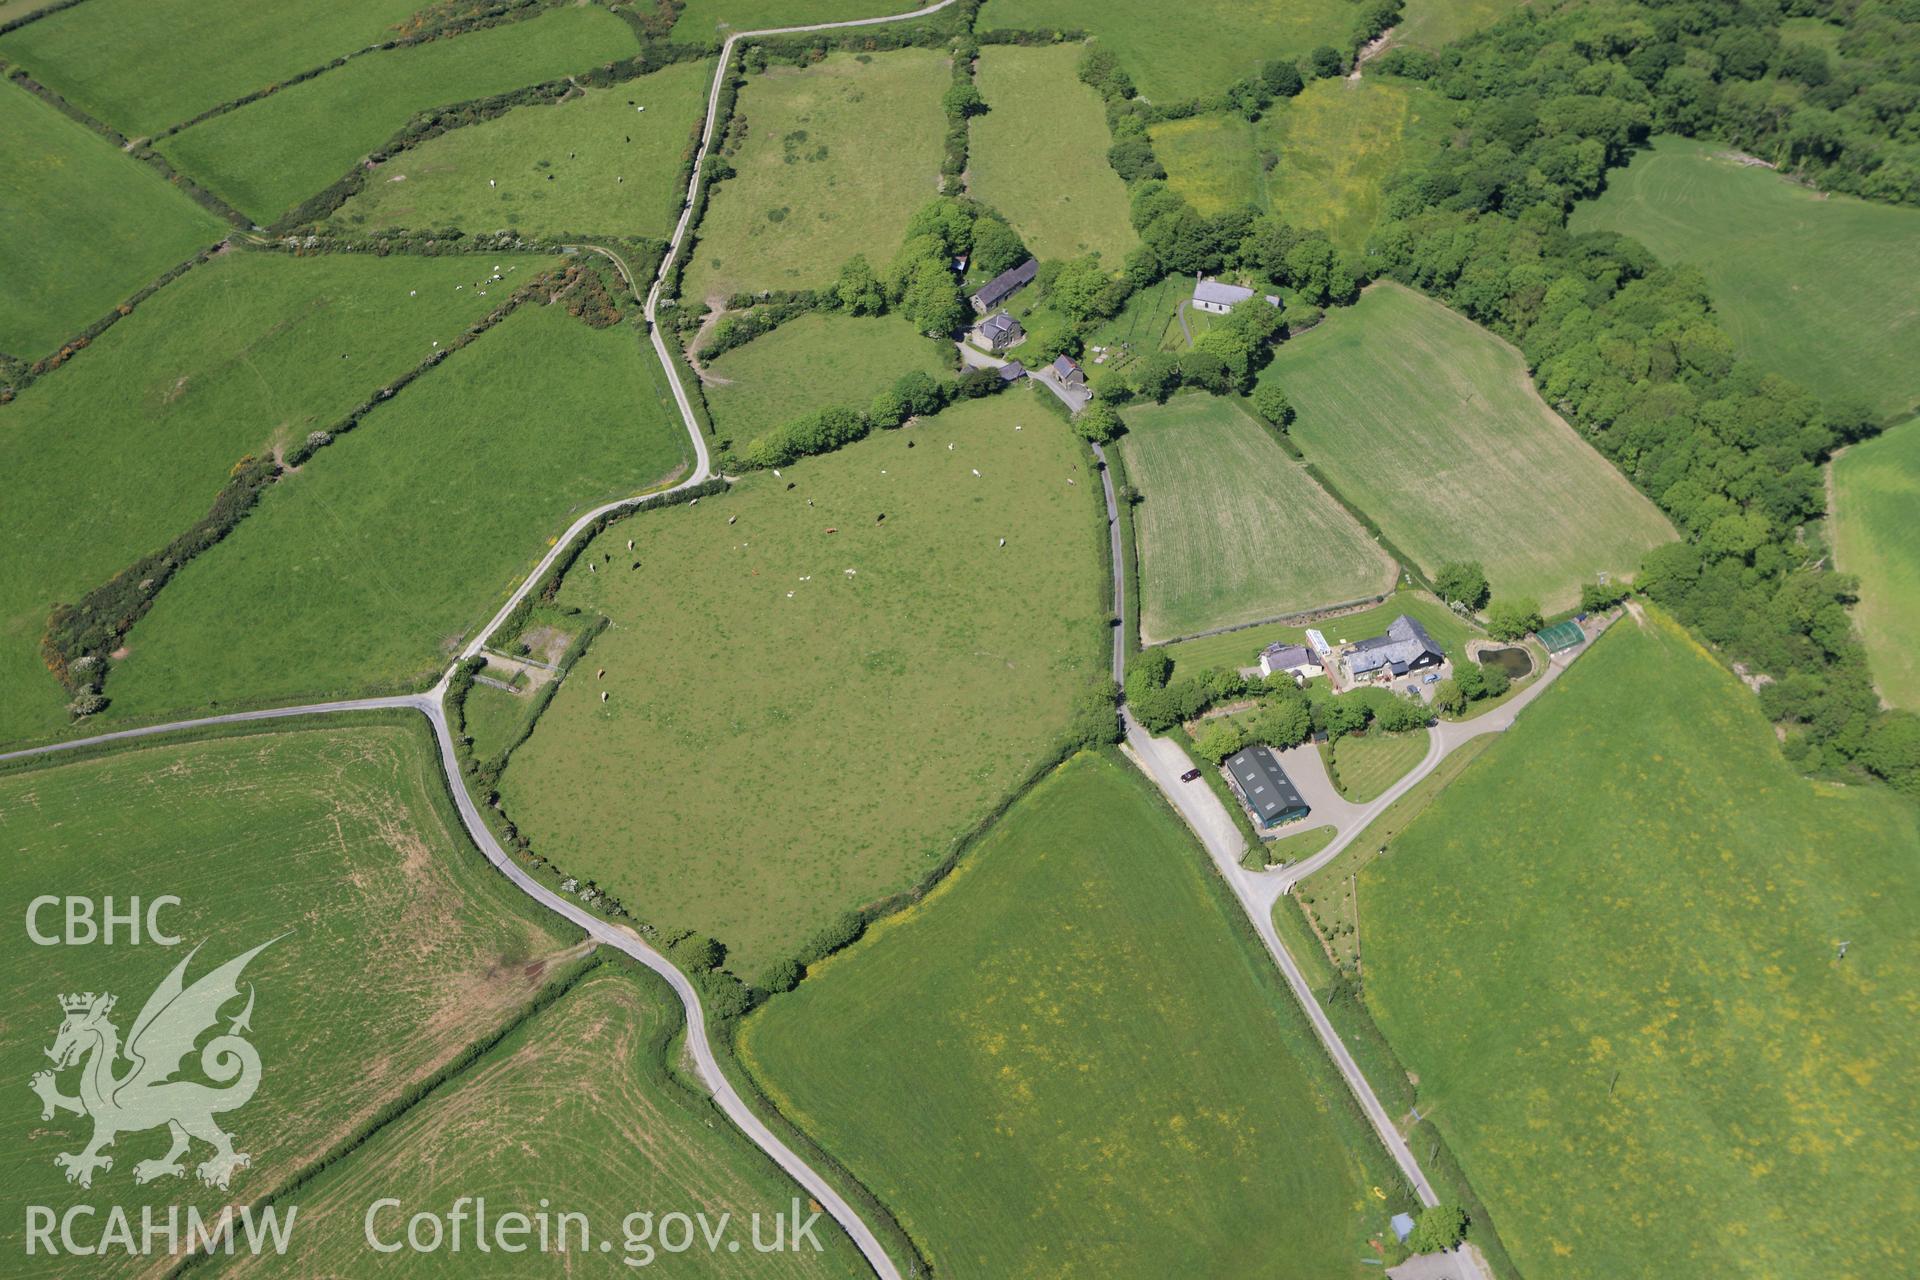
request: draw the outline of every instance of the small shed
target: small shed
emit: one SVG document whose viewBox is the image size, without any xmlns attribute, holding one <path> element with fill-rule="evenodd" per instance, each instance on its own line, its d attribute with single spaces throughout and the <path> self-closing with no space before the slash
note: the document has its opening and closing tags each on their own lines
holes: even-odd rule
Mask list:
<svg viewBox="0 0 1920 1280">
<path fill-rule="evenodd" d="M 1392 1215 L 1390 1225 L 1397 1241 L 1404 1243 L 1409 1237 L 1415 1228 L 1415 1219 L 1409 1214 L 1403 1212 Z"/>
</svg>

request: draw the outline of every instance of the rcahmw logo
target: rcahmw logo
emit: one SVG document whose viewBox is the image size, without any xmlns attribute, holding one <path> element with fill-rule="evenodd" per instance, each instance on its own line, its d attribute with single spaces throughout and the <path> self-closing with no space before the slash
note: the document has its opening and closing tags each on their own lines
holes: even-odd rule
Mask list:
<svg viewBox="0 0 1920 1280">
<path fill-rule="evenodd" d="M 214 1118 L 244 1106 L 255 1094 L 262 1074 L 259 1054 L 243 1033 L 250 1032 L 255 993 L 249 983 L 245 1006 L 199 1052 L 199 1069 L 212 1084 L 177 1077 L 202 1034 L 219 1023 L 222 1008 L 240 997 L 239 979 L 247 964 L 276 939 L 251 949 L 187 986 L 183 978 L 199 947 L 188 954 L 148 998 L 123 1041 L 112 1017 L 118 999 L 112 994 L 87 992 L 60 997 L 64 1019 L 47 1054 L 54 1068 L 35 1073 L 29 1084 L 42 1101 L 42 1121 L 62 1111 L 93 1119 L 94 1135 L 81 1151 L 56 1154 L 54 1161 L 72 1183 L 91 1188 L 95 1173 L 111 1171 L 115 1160 L 104 1152 L 120 1135 L 165 1126 L 172 1144 L 163 1157 L 138 1161 L 132 1172 L 137 1183 L 185 1175 L 183 1159 L 196 1140 L 213 1148 L 195 1168 L 200 1182 L 226 1191 L 235 1172 L 251 1163 L 251 1155 L 235 1150 L 232 1136 Z M 58 1074 L 78 1066 L 77 1093 L 61 1093 Z"/>
</svg>

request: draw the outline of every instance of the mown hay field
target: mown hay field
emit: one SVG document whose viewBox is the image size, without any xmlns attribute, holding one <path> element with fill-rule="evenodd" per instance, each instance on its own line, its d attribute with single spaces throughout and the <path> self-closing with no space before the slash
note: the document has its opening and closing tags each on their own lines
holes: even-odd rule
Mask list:
<svg viewBox="0 0 1920 1280">
<path fill-rule="evenodd" d="M 578 1228 L 552 1235 L 566 1244 L 522 1271 L 607 1268 L 610 1261 L 688 1276 L 750 1276 L 781 1280 L 872 1275 L 850 1241 L 825 1214 L 812 1232 L 822 1246 L 759 1252 L 752 1243 L 773 1244 L 775 1218 L 809 1217 L 806 1195 L 713 1108 L 668 1072 L 667 1056 L 684 1019 L 669 987 L 652 973 L 617 962 L 602 965 L 435 1093 L 302 1190 L 296 1246 L 285 1258 L 237 1258 L 215 1274 L 470 1276 L 476 1271 L 473 1221 L 467 1222 L 462 1251 L 378 1253 L 367 1244 L 367 1210 L 385 1197 L 402 1202 L 376 1211 L 371 1228 L 381 1244 L 404 1242 L 407 1218 L 422 1210 L 444 1215 L 460 1196 L 484 1199 L 490 1223 L 509 1212 L 587 1215 L 584 1254 Z M 709 1227 L 730 1215 L 717 1249 L 696 1234 L 692 1248 L 673 1253 L 662 1242 L 681 1243 L 673 1223 L 663 1232 L 658 1219 L 670 1213 L 705 1214 Z"/>
<path fill-rule="evenodd" d="M 332 222 L 348 233 L 455 227 L 474 233 L 511 229 L 539 237 L 668 237 L 685 198 L 680 166 L 696 139 L 714 67 L 711 61 L 675 63 L 638 79 L 586 92 L 561 104 L 517 106 L 502 117 L 456 129 L 399 154 L 369 173 L 364 189 L 340 208 Z"/>
<path fill-rule="evenodd" d="M 59 369 L 29 387 L 3 411 L 8 429 L 0 433 L 0 473 L 8 476 L 8 519 L 0 524 L 0 735 L 12 742 L 64 732 L 66 695 L 43 666 L 38 647 L 53 603 L 76 601 L 143 555 L 159 549 L 206 514 L 237 459 L 299 444 L 313 430 L 325 428 L 486 314 L 503 295 L 479 296 L 471 285 L 478 263 L 470 257 L 382 259 L 354 254 L 298 258 L 234 251 L 187 272 Z M 487 260 L 524 276 L 545 268 L 547 261 L 523 256 Z M 203 662 L 227 649 L 224 635 Z"/>
<path fill-rule="evenodd" d="M 1080 755 L 1046 778 L 1004 815 L 941 888 L 748 1018 L 739 1036 L 743 1061 L 783 1110 L 843 1162 L 891 1209 L 941 1274 L 1007 1276 L 1114 1275 L 1365 1276 L 1366 1239 L 1408 1200 L 1268 959 L 1237 918 L 1188 831 L 1133 769 L 1112 754 Z"/>
<path fill-rule="evenodd" d="M 1836 567 L 1861 579 L 1860 600 L 1852 612 L 1867 647 L 1875 680 L 1885 698 L 1902 707 L 1920 710 L 1920 653 L 1915 652 L 1913 637 L 1920 629 L 1920 421 L 1912 421 L 1843 452 L 1832 465 Z"/>
<path fill-rule="evenodd" d="M 1201 214 L 1212 215 L 1247 204 L 1274 209 L 1295 226 L 1325 231 L 1338 247 L 1358 253 L 1381 216 L 1384 182 L 1422 148 L 1435 146 L 1446 125 L 1445 101 L 1419 87 L 1375 76 L 1356 81 L 1341 77 L 1311 81 L 1300 95 L 1276 106 L 1257 124 L 1226 114 L 1200 115 L 1152 126 L 1155 153 L 1169 173 L 1169 181 Z"/>
<path fill-rule="evenodd" d="M 1826 397 L 1865 403 L 1883 414 L 1907 416 L 1920 402 L 1920 211 L 1811 190 L 1760 166 L 1741 163 L 1716 144 L 1663 136 L 1622 170 L 1611 172 L 1604 195 L 1576 206 L 1570 225 L 1575 232 L 1616 231 L 1641 241 L 1665 262 L 1697 266 L 1705 276 L 1717 317 L 1740 353 Z"/>
<path fill-rule="evenodd" d="M 659 366 L 630 323 L 593 330 L 556 305 L 529 304 L 419 379 L 271 489 L 233 534 L 185 567 L 131 632 L 107 688 L 118 715 L 139 718 L 212 710 L 225 700 L 295 702 L 313 695 L 430 682 L 580 512 L 604 501 L 654 488 L 684 473 L 688 447 L 684 429 L 656 389 Z"/>
<path fill-rule="evenodd" d="M 954 351 L 950 343 L 928 339 L 899 317 L 856 317 L 840 314 L 808 313 L 718 357 L 706 367 L 710 378 L 702 388 L 718 432 L 741 445 L 765 432 L 818 409 L 841 406 L 864 410 L 875 395 L 904 374 L 918 370 L 936 377 L 950 377 Z"/>
<path fill-rule="evenodd" d="M 976 30 L 1052 28 L 1083 30 L 1115 53 L 1143 96 L 1160 103 L 1215 93 L 1229 83 L 1256 73 L 1266 60 L 1301 58 L 1321 43 L 1343 47 L 1356 22 L 1356 10 L 1341 0 L 1193 0 L 1183 4 L 1154 6 L 1111 3 L 1107 0 L 987 0 L 976 21 Z"/>
<path fill-rule="evenodd" d="M 0 97 L 0 351 L 27 359 L 45 355 L 175 265 L 221 240 L 228 226 L 165 182 L 155 171 L 119 153 L 111 143 L 25 90 L 8 83 Z"/>
<path fill-rule="evenodd" d="M 1645 552 L 1675 536 L 1664 515 L 1539 398 L 1519 352 L 1456 312 L 1396 284 L 1370 287 L 1360 301 L 1281 347 L 1260 380 L 1281 385 L 1299 412 L 1290 434 L 1330 482 L 1429 574 L 1450 560 L 1477 560 L 1484 566 L 1495 596 L 1531 595 L 1548 611 L 1575 603 L 1580 585 L 1604 571 L 1614 579 L 1631 578 Z"/>
<path fill-rule="evenodd" d="M 982 50 L 975 77 L 988 111 L 972 120 L 968 158 L 970 193 L 1004 215 L 1036 256 L 1065 259 L 1098 252 L 1109 269 L 1118 270 L 1135 241 L 1129 218 L 1127 190 L 1105 157 L 1111 142 L 1101 99 L 1075 76 L 1081 45 L 1036 46 L 990 46 Z"/>
<path fill-rule="evenodd" d="M 1235 402 L 1198 393 L 1126 409 L 1127 433 L 1119 443 L 1130 481 L 1144 498 L 1132 513 L 1139 546 L 1142 641 L 1150 643 L 1358 599 L 1390 590 L 1398 571 L 1394 561 L 1251 416 Z"/>
<path fill-rule="evenodd" d="M 0 1028 L 0 1060 L 18 1091 L 19 1134 L 0 1157 L 0 1176 L 17 1204 L 111 1203 L 126 1206 L 138 1228 L 140 1205 L 193 1204 L 210 1218 L 226 1202 L 255 1203 L 337 1149 L 484 1038 L 507 1026 L 570 962 L 575 933 L 514 890 L 485 863 L 457 826 L 423 719 L 402 722 L 358 720 L 189 742 L 161 742 L 78 762 L 11 770 L 0 777 L 0 822 L 8 850 L 0 890 L 12 927 L 4 932 L 9 1014 Z M 253 1164 L 236 1172 L 226 1195 L 187 1175 L 136 1185 L 135 1165 L 166 1154 L 165 1129 L 121 1133 L 89 1191 L 68 1185 L 53 1157 L 81 1149 L 93 1131 L 91 1119 L 60 1111 L 47 1121 L 26 1088 L 61 1025 L 64 993 L 110 992 L 118 999 L 111 1019 L 124 1039 L 151 993 L 196 945 L 187 984 L 246 951 L 275 939 L 246 969 L 240 993 L 254 992 L 250 1039 L 262 1060 L 261 1082 L 248 1104 L 219 1116 Z M 157 919 L 181 944 L 102 945 L 36 946 L 25 931 L 30 900 L 44 894 L 105 899 L 124 912 L 131 898 L 179 897 Z M 151 1269 L 152 1259 L 87 1259 L 89 1273 Z M 0 1245 L 22 1256 L 24 1216 L 0 1223 Z M 61 932 L 62 907 L 39 913 L 41 930 Z M 75 1093 L 79 1069 L 55 1075 L 61 1093 Z M 222 1009 L 221 1030 L 242 1010 L 237 999 Z M 213 1150 L 198 1142 L 188 1158 L 197 1164 Z M 182 1078 L 204 1080 L 192 1055 Z"/>
<path fill-rule="evenodd" d="M 1072 701 L 1104 671 L 1107 639 L 1098 474 L 1062 423 L 1020 395 L 962 403 L 929 420 L 781 470 L 744 476 L 729 495 L 643 515 L 611 527 L 585 553 L 599 571 L 570 573 L 559 600 L 613 619 L 515 755 L 502 783 L 507 810 L 541 855 L 614 893 L 640 921 L 707 932 L 729 946 L 733 971 L 752 979 L 842 912 L 915 885 L 1027 772 L 1058 748 Z"/>
<path fill-rule="evenodd" d="M 1786 764 L 1753 696 L 1674 624 L 1655 614 L 1645 626 L 1623 620 L 1359 875 L 1367 1001 L 1417 1083 L 1421 1110 L 1440 1127 L 1522 1272 L 1578 1279 L 1659 1273 L 1806 1278 L 1902 1271 L 1919 1199 L 1920 1127 L 1910 1103 L 1920 1078 L 1911 1050 L 1919 973 L 1920 808 L 1882 789 L 1810 783 Z"/>
<path fill-rule="evenodd" d="M 912 47 L 874 55 L 837 53 L 805 68 L 776 66 L 750 78 L 739 94 L 737 111 L 747 126 L 746 140 L 728 160 L 737 173 L 713 187 L 681 293 L 694 302 L 748 290 L 820 287 L 831 283 L 846 259 L 862 253 L 878 268 L 896 253 L 910 216 L 937 194 L 945 121 L 940 100 L 951 80 L 945 55 Z"/>
<path fill-rule="evenodd" d="M 595 7 L 568 6 L 533 18 L 407 47 L 373 53 L 166 138 L 156 147 L 173 165 L 260 223 L 271 223 L 340 178 L 367 154 L 385 142 L 419 111 L 473 100 L 582 72 L 638 52 L 633 30 L 613 14 Z"/>
<path fill-rule="evenodd" d="M 17 64 L 77 106 L 129 137 L 150 136 L 218 106 L 397 35 L 399 24 L 421 8 L 420 0 L 341 0 L 302 11 L 296 21 L 283 10 L 245 0 L 89 0 L 32 21 L 0 39 L 0 56 Z M 166 50 L 164 69 L 155 66 L 155 50 Z"/>
</svg>

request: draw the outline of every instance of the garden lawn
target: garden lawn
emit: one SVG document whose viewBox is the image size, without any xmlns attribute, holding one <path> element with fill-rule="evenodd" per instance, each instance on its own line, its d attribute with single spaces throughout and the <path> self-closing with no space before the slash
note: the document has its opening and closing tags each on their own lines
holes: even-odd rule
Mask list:
<svg viewBox="0 0 1920 1280">
<path fill-rule="evenodd" d="M 529 305 L 419 379 L 275 486 L 230 536 L 183 569 L 126 639 L 131 654 L 117 664 L 106 688 L 119 714 L 140 717 L 209 709 L 233 698 L 290 702 L 336 692 L 428 684 L 579 513 L 606 500 L 654 488 L 684 471 L 687 441 L 655 389 L 657 365 L 636 329 L 626 324 L 595 330 L 567 315 L 563 306 Z"/>
<path fill-rule="evenodd" d="M 1913 637 L 1920 629 L 1920 421 L 1913 421 L 1842 453 L 1833 465 L 1835 551 L 1838 568 L 1861 578 L 1861 593 L 1853 614 L 1866 643 L 1872 668 L 1882 695 L 1899 706 L 1920 710 L 1920 655 L 1914 650 Z"/>
<path fill-rule="evenodd" d="M 8 477 L 8 519 L 0 523 L 0 737 L 12 743 L 63 731 L 67 696 L 43 666 L 38 649 L 52 604 L 76 601 L 146 553 L 157 550 L 206 514 L 237 459 L 296 443 L 339 418 L 481 317 L 501 298 L 476 296 L 473 258 L 297 257 L 233 251 L 189 271 L 0 411 L 0 474 Z M 493 261 L 529 273 L 546 265 L 541 259 L 503 257 Z M 89 465 L 76 461 L 75 442 L 85 440 Z M 229 638 L 222 635 L 203 661 L 227 649 Z"/>
<path fill-rule="evenodd" d="M 333 221 L 348 232 L 457 227 L 478 233 L 510 228 L 541 238 L 646 237 L 667 239 L 685 199 L 681 166 L 701 123 L 714 64 L 698 61 L 672 64 L 656 72 L 553 105 L 523 105 L 498 118 L 456 129 L 399 154 L 370 173 L 365 188 L 340 208 Z"/>
<path fill-rule="evenodd" d="M 192 1170 L 212 1149 L 196 1141 L 185 1176 L 136 1185 L 135 1165 L 167 1151 L 165 1129 L 121 1133 L 89 1193 L 69 1186 L 53 1157 L 84 1146 L 93 1121 L 64 1112 L 45 1122 L 26 1087 L 59 1029 L 63 992 L 111 992 L 118 1000 L 111 1019 L 125 1038 L 148 997 L 195 946 L 187 983 L 270 939 L 245 971 L 241 991 L 253 990 L 250 1038 L 264 1066 L 253 1100 L 218 1118 L 253 1164 L 234 1173 L 229 1192 L 236 1203 L 255 1203 L 351 1140 L 464 1052 L 512 1021 L 567 962 L 576 934 L 498 877 L 458 830 L 423 718 L 400 721 L 330 719 L 323 727 L 141 746 L 102 757 L 0 774 L 0 827 L 7 835 L 0 901 L 13 926 L 5 931 L 6 1015 L 0 1022 L 0 1062 L 18 1087 L 19 1132 L 0 1157 L 0 1177 L 16 1203 L 62 1206 L 97 1198 L 125 1207 L 137 1227 L 143 1205 L 192 1204 L 210 1219 L 230 1196 L 200 1183 Z M 162 894 L 180 899 L 158 915 L 179 946 L 137 945 L 35 946 L 25 928 L 30 900 L 49 893 L 150 904 Z M 154 1259 L 88 1258 L 88 1274 L 152 1272 Z M 0 1246 L 21 1256 L 23 1215 L 0 1224 Z M 39 913 L 42 930 L 61 931 L 58 908 Z M 78 1069 L 56 1076 L 61 1092 L 75 1093 Z M 225 1005 L 222 1027 L 243 1009 L 237 999 Z M 183 1076 L 202 1080 L 194 1054 Z"/>
<path fill-rule="evenodd" d="M 1378 797 L 1424 759 L 1430 747 L 1430 735 L 1424 731 L 1389 733 L 1376 729 L 1361 735 L 1346 735 L 1331 747 L 1337 787 L 1345 798 L 1356 803 L 1366 803 Z"/>
<path fill-rule="evenodd" d="M 872 55 L 835 54 L 804 69 L 778 66 L 748 79 L 737 104 L 747 126 L 746 140 L 728 160 L 737 174 L 714 185 L 681 293 L 696 301 L 748 290 L 816 287 L 830 284 L 847 258 L 863 253 L 879 269 L 896 253 L 910 216 L 937 194 L 945 120 L 940 100 L 950 82 L 947 57 L 928 50 L 913 48 Z"/>
<path fill-rule="evenodd" d="M 32 22 L 0 38 L 0 56 L 17 64 L 75 105 L 129 137 L 150 136 L 203 112 L 399 34 L 398 25 L 422 6 L 419 0 L 342 0 L 309 8 L 292 22 L 285 11 L 248 0 L 89 0 Z M 164 65 L 156 65 L 155 50 L 165 50 Z"/>
<path fill-rule="evenodd" d="M 1334 647 L 1384 633 L 1388 625 L 1402 613 L 1414 617 L 1453 660 L 1463 660 L 1469 626 L 1431 595 L 1411 590 L 1399 590 L 1378 606 L 1306 624 L 1268 624 L 1169 644 L 1166 651 L 1175 664 L 1176 679 L 1214 667 L 1237 668 L 1256 665 L 1262 649 L 1276 643 L 1305 644 L 1307 628 L 1320 630 Z"/>
<path fill-rule="evenodd" d="M 751 980 L 843 912 L 915 885 L 1062 739 L 1071 703 L 1104 673 L 1108 650 L 1099 478 L 1066 427 L 1019 396 L 965 402 L 913 427 L 880 433 L 831 455 L 744 477 L 726 497 L 644 514 L 610 528 L 586 555 L 613 554 L 610 570 L 569 574 L 559 599 L 613 620 L 517 752 L 501 784 L 509 814 L 538 850 L 566 874 L 596 880 L 643 922 L 712 934 L 730 948 L 729 967 Z"/>
<path fill-rule="evenodd" d="M 1145 499 L 1132 512 L 1139 545 L 1142 641 L 1148 643 L 1358 599 L 1390 590 L 1398 573 L 1395 562 L 1236 401 L 1202 394 L 1187 394 L 1163 404 L 1140 404 L 1126 409 L 1127 430 L 1119 445 L 1131 483 Z"/>
<path fill-rule="evenodd" d="M 968 158 L 969 193 L 1003 213 L 1037 257 L 1065 259 L 1098 252 L 1110 268 L 1118 271 L 1134 242 L 1125 185 L 1105 159 L 1111 140 L 1100 98 L 1075 75 L 1082 46 L 995 46 L 983 49 L 976 72 L 977 84 L 989 110 L 972 121 Z"/>
<path fill-rule="evenodd" d="M 750 1265 L 721 1246 L 671 1254 L 635 1220 L 629 1244 L 625 1222 L 635 1211 L 705 1213 L 710 1226 L 730 1214 L 725 1237 L 750 1250 L 753 1215 L 759 1215 L 762 1243 L 773 1241 L 772 1219 L 788 1215 L 797 1196 L 806 1219 L 805 1195 L 706 1102 L 668 1073 L 668 1054 L 683 1023 L 679 1003 L 663 980 L 636 966 L 604 964 L 443 1087 L 301 1191 L 299 1229 L 287 1259 L 238 1257 L 217 1275 L 278 1274 L 471 1276 L 473 1236 L 464 1238 L 465 1251 L 379 1253 L 368 1246 L 368 1208 L 386 1196 L 403 1202 L 378 1211 L 371 1224 L 380 1242 L 404 1241 L 408 1216 L 421 1208 L 444 1214 L 461 1196 L 483 1197 L 490 1217 L 551 1202 L 553 1212 L 584 1213 L 591 1229 L 587 1253 L 610 1239 L 614 1258 L 637 1267 L 666 1262 L 674 1275 L 787 1278 L 871 1276 L 855 1247 L 824 1213 L 814 1232 L 822 1247 L 750 1254 Z M 571 1253 L 582 1251 L 577 1227 L 568 1239 Z"/>
<path fill-rule="evenodd" d="M 953 347 L 947 343 L 925 338 L 899 317 L 864 318 L 838 314 L 805 314 L 711 362 L 704 393 L 719 433 L 741 444 L 768 430 L 824 407 L 843 406 L 865 410 L 874 396 L 907 372 L 921 371 L 940 378 L 951 377 Z"/>
<path fill-rule="evenodd" d="M 1114 52 L 1142 95 L 1160 104 L 1215 93 L 1233 81 L 1256 73 L 1266 60 L 1296 60 L 1322 44 L 1344 47 L 1357 21 L 1355 7 L 1340 0 L 1193 0 L 1185 4 L 1156 6 L 1115 4 L 1107 0 L 987 0 L 976 21 L 976 30 L 1054 28 L 1083 30 Z"/>
<path fill-rule="evenodd" d="M 1920 211 L 1816 192 L 1758 166 L 1741 165 L 1714 144 L 1664 137 L 1624 169 L 1611 172 L 1603 196 L 1576 206 L 1570 225 L 1575 232 L 1616 231 L 1640 240 L 1665 262 L 1693 264 L 1704 273 L 1719 321 L 1744 355 L 1825 397 L 1865 402 L 1883 414 L 1907 416 L 1920 402 L 1920 292 Z"/>
<path fill-rule="evenodd" d="M 585 71 L 636 53 L 634 32 L 616 16 L 598 7 L 569 6 L 526 20 L 369 55 L 164 139 L 157 148 L 173 165 L 258 222 L 270 224 L 341 177 L 422 110 L 469 101 Z"/>
<path fill-rule="evenodd" d="M 910 12 L 923 6 L 920 0 L 687 0 L 673 29 L 672 38 L 677 41 L 718 43 L 729 32 L 838 21 Z"/>
<path fill-rule="evenodd" d="M 165 182 L 154 170 L 121 154 L 111 143 L 23 89 L 8 83 L 0 97 L 0 351 L 28 359 L 47 354 L 151 280 L 223 237 L 228 226 Z"/>
<path fill-rule="evenodd" d="M 1228 114 L 1201 115 L 1156 125 L 1151 129 L 1156 154 L 1169 174 L 1169 182 L 1204 216 L 1249 204 L 1277 209 L 1292 225 L 1326 231 L 1339 248 L 1358 253 L 1380 218 L 1384 180 L 1406 165 L 1417 150 L 1434 146 L 1445 127 L 1445 103 L 1422 88 L 1377 76 L 1355 81 L 1342 77 L 1312 81 L 1294 100 L 1276 104 L 1258 125 Z"/>
<path fill-rule="evenodd" d="M 740 1036 L 741 1058 L 779 1105 L 892 1209 L 940 1274 L 1009 1277 L 1078 1275 L 1331 1277 L 1368 1275 L 1365 1240 L 1407 1196 L 1268 961 L 1227 900 L 1187 830 L 1131 767 L 1107 754 L 1079 756 L 1048 777 L 1006 813 L 940 889 L 747 1019 Z"/>
<path fill-rule="evenodd" d="M 1298 411 L 1290 435 L 1325 477 L 1430 575 L 1451 559 L 1480 561 L 1496 596 L 1531 595 L 1549 612 L 1576 603 L 1579 586 L 1601 572 L 1630 579 L 1646 551 L 1676 536 L 1664 516 L 1539 398 L 1519 352 L 1456 312 L 1396 284 L 1377 284 L 1357 302 L 1279 349 L 1260 380 L 1281 385 Z"/>
<path fill-rule="evenodd" d="M 1920 1124 L 1910 1103 L 1920 1079 L 1912 1048 L 1920 954 L 1920 808 L 1882 789 L 1813 784 L 1788 767 L 1754 698 L 1675 625 L 1656 614 L 1646 627 L 1620 622 L 1360 876 L 1368 1001 L 1523 1274 L 1569 1278 L 1694 1274 L 1784 1279 L 1902 1272 L 1920 1199 Z"/>
</svg>

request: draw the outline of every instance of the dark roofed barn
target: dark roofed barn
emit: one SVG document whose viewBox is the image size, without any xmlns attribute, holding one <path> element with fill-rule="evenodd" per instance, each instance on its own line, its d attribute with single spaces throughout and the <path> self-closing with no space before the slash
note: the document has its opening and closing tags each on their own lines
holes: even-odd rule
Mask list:
<svg viewBox="0 0 1920 1280">
<path fill-rule="evenodd" d="M 1011 360 L 997 368 L 998 376 L 1002 382 L 1011 382 L 1016 381 L 1026 376 L 1027 371 L 1022 363 L 1017 360 Z"/>
<path fill-rule="evenodd" d="M 1052 370 L 1065 386 L 1084 388 L 1087 380 L 1083 369 L 1071 358 L 1063 354 L 1054 361 L 1051 366 Z"/>
<path fill-rule="evenodd" d="M 1000 274 L 981 287 L 969 300 L 976 312 L 983 315 L 993 310 L 1036 277 L 1038 267 L 1037 260 L 1031 257 L 1024 262 Z"/>
<path fill-rule="evenodd" d="M 1307 816 L 1310 809 L 1270 748 L 1262 744 L 1244 749 L 1227 759 L 1226 764 L 1236 790 L 1261 827 L 1270 827 Z"/>
</svg>

